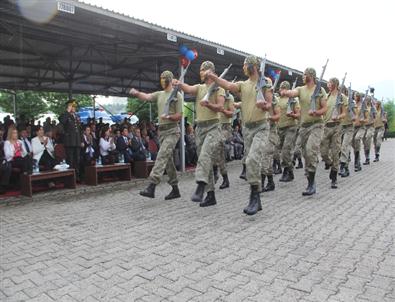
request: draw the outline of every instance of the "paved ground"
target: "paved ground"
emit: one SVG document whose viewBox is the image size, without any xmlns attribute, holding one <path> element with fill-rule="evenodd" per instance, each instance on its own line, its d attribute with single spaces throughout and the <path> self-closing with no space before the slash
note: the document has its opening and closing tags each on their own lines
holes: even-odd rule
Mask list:
<svg viewBox="0 0 395 302">
<path fill-rule="evenodd" d="M 395 158 L 393 154 L 395 144 L 393 140 L 384 143 L 382 160 L 369 166 L 346 180 L 340 179 L 338 190 L 330 190 L 327 171 L 320 168 L 318 175 L 318 195 L 308 198 L 302 197 L 301 192 L 306 185 L 301 170 L 296 173 L 298 179 L 290 184 L 277 184 L 277 190 L 263 196 L 263 211 L 253 217 L 247 217 L 241 212 L 247 201 L 248 185 L 237 177 L 241 168 L 234 165 L 230 170 L 231 188 L 217 193 L 218 206 L 203 209 L 188 200 L 194 187 L 192 176 L 184 176 L 181 182 L 183 198 L 172 202 L 162 200 L 169 189 L 166 184 L 161 185 L 154 200 L 143 199 L 137 194 L 142 184 L 129 189 L 70 197 L 50 196 L 43 200 L 1 208 L 0 301 L 263 301 L 395 301 Z"/>
</svg>

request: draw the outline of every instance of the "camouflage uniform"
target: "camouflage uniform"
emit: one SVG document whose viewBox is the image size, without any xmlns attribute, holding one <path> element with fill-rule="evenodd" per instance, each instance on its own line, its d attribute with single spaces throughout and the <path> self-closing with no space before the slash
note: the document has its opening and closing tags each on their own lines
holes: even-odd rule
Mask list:
<svg viewBox="0 0 395 302">
<path fill-rule="evenodd" d="M 346 112 L 346 117 L 341 121 L 342 133 L 341 131 L 342 139 L 340 161 L 340 162 L 348 165 L 350 161 L 350 159 L 349 155 L 351 147 L 354 131 L 354 127 L 352 119 L 352 115 L 349 111 L 348 105 L 349 106 L 348 102 L 345 102 L 344 104 Z M 355 110 L 353 114 L 355 115 Z"/>
<path fill-rule="evenodd" d="M 376 159 L 378 160 L 379 155 L 384 133 L 384 123 L 383 118 L 385 114 L 381 112 L 381 108 L 380 106 L 377 110 L 376 119 L 375 117 L 374 126 L 375 130 L 374 135 L 374 142 Z"/>
<path fill-rule="evenodd" d="M 227 173 L 226 165 L 225 152 L 225 142 L 230 140 L 232 136 L 232 129 L 231 122 L 232 118 L 230 118 L 226 117 L 223 113 L 220 113 L 220 123 L 222 138 L 219 148 L 218 155 L 219 155 L 218 160 L 218 165 L 221 175 L 226 175 Z M 229 105 L 234 103 L 234 97 L 229 93 L 227 93 L 225 99 L 224 108 L 229 111 Z"/>
<path fill-rule="evenodd" d="M 365 164 L 368 164 L 370 161 L 370 151 L 375 130 L 374 127 L 374 118 L 372 113 L 372 109 L 373 110 L 371 106 L 368 106 L 367 111 L 368 116 L 368 120 L 365 126 L 365 133 L 363 138 L 363 142 L 365 155 L 365 160 L 366 158 Z"/>
<path fill-rule="evenodd" d="M 367 115 L 367 111 L 362 112 L 362 103 L 361 101 L 356 103 L 356 118 L 354 122 L 354 133 L 352 142 L 352 146 L 354 150 L 354 155 L 355 161 L 354 163 L 355 171 L 357 171 L 361 170 L 360 159 L 360 153 L 362 140 L 365 133 L 365 126 L 364 122 L 361 121 L 361 119 L 365 119 Z"/>
</svg>

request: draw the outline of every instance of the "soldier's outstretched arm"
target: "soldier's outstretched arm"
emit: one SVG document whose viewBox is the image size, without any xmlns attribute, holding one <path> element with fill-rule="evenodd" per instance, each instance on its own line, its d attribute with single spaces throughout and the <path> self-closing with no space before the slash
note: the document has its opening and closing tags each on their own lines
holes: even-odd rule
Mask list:
<svg viewBox="0 0 395 302">
<path fill-rule="evenodd" d="M 188 94 L 195 95 L 197 94 L 198 88 L 196 85 L 192 86 L 182 82 L 174 78 L 172 82 L 173 86 L 177 86 L 184 92 Z"/>
<path fill-rule="evenodd" d="M 130 88 L 129 94 L 137 98 L 142 101 L 151 101 L 152 99 L 152 94 L 150 93 L 145 93 L 141 92 L 136 89 L 132 88 L 131 90 Z"/>
<path fill-rule="evenodd" d="M 295 89 L 293 90 L 282 90 L 280 93 L 281 96 L 285 96 L 291 98 L 299 97 L 299 90 Z"/>
<path fill-rule="evenodd" d="M 207 77 L 213 80 L 216 84 L 224 89 L 237 94 L 238 92 L 239 94 L 239 87 L 236 83 L 228 81 L 218 76 L 210 70 L 209 69 L 206 73 L 206 77 Z"/>
</svg>

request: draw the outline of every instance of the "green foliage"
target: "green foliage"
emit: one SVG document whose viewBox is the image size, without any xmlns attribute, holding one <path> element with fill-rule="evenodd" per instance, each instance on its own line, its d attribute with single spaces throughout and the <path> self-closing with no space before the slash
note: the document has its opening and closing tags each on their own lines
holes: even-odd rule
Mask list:
<svg viewBox="0 0 395 302">
<path fill-rule="evenodd" d="M 68 100 L 68 94 L 62 93 L 47 92 L 43 92 L 43 98 L 46 100 L 48 109 L 47 110 L 54 113 L 57 117 L 58 116 L 64 112 L 66 107 L 65 104 Z M 93 106 L 93 97 L 89 95 L 73 95 L 73 97 L 77 102 L 79 107 L 84 107 Z"/>
<path fill-rule="evenodd" d="M 387 113 L 387 117 L 388 121 L 389 131 L 394 132 L 395 132 L 395 100 L 389 100 L 384 103 L 384 108 Z"/>
<path fill-rule="evenodd" d="M 17 92 L 15 95 L 17 117 L 29 120 L 39 118 L 40 116 L 48 111 L 47 105 L 41 93 L 34 92 L 30 91 L 25 91 L 21 92 Z M 14 113 L 14 107 L 13 94 L 9 93 L 0 93 L 0 105 L 5 112 Z"/>
<path fill-rule="evenodd" d="M 150 119 L 150 107 L 149 102 L 143 102 L 139 100 L 136 98 L 128 98 L 127 109 L 128 112 L 132 112 L 134 114 L 142 121 L 149 121 Z M 152 120 L 155 122 L 159 121 L 158 120 L 158 112 L 156 103 L 151 103 L 151 108 Z"/>
<path fill-rule="evenodd" d="M 195 108 L 194 107 L 194 103 L 192 102 L 184 102 L 184 108 L 183 113 L 185 118 L 186 117 L 187 118 L 187 122 L 192 125 L 193 125 L 194 121 L 195 114 L 194 112 Z"/>
</svg>

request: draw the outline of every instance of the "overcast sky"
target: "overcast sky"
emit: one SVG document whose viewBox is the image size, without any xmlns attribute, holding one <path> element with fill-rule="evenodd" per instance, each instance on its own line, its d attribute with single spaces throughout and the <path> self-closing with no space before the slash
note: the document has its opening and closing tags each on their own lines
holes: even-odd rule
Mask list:
<svg viewBox="0 0 395 302">
<path fill-rule="evenodd" d="M 346 83 L 352 82 L 352 88 L 363 92 L 370 86 L 376 87 L 375 96 L 395 99 L 395 38 L 395 6 L 391 0 L 357 1 L 282 0 L 278 1 L 219 1 L 211 0 L 189 1 L 160 1 L 146 0 L 142 1 L 108 0 L 84 0 L 84 2 L 93 4 L 192 35 L 209 40 L 249 53 L 262 56 L 266 53 L 269 60 L 303 71 L 308 66 L 314 67 L 319 75 L 327 57 L 329 62 L 324 78 L 337 77 L 341 80 L 347 71 Z"/>
</svg>

